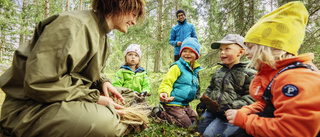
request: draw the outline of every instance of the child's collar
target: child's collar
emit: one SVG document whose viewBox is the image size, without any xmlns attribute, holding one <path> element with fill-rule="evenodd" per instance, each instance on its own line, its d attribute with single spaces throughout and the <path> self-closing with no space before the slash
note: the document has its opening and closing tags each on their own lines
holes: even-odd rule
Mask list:
<svg viewBox="0 0 320 137">
<path fill-rule="evenodd" d="M 200 64 L 195 61 L 194 61 L 192 65 L 191 66 L 191 62 L 190 61 L 186 61 L 192 69 L 196 68 L 200 66 Z"/>
<path fill-rule="evenodd" d="M 143 67 L 139 66 L 139 68 L 138 68 L 134 71 L 130 68 L 131 67 L 127 65 L 123 65 L 119 68 L 123 68 L 131 71 L 136 73 L 141 71 L 141 72 L 145 71 Z"/>
</svg>

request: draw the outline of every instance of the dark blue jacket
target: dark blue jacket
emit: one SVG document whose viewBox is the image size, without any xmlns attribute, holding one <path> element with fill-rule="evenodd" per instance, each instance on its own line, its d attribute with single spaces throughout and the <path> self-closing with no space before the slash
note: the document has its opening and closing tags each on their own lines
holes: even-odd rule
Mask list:
<svg viewBox="0 0 320 137">
<path fill-rule="evenodd" d="M 181 46 L 177 46 L 177 42 L 179 41 L 183 42 L 185 38 L 190 37 L 196 38 L 197 40 L 196 30 L 193 24 L 188 23 L 186 18 L 185 20 L 182 24 L 178 19 L 178 24 L 172 28 L 170 35 L 170 37 L 169 41 L 170 45 L 174 46 L 174 55 L 179 55 Z"/>
</svg>

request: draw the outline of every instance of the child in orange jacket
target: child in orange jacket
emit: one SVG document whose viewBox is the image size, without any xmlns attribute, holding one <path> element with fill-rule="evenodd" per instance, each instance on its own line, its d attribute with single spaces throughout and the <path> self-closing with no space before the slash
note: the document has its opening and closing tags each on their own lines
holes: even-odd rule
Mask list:
<svg viewBox="0 0 320 137">
<path fill-rule="evenodd" d="M 230 123 L 240 127 L 246 131 L 241 133 L 256 136 L 261 136 L 284 137 L 288 136 L 303 137 L 316 137 L 320 130 L 320 74 L 318 70 L 312 62 L 314 56 L 312 53 L 304 54 L 298 56 L 298 52 L 304 37 L 308 17 L 308 13 L 302 2 L 291 2 L 263 17 L 250 29 L 245 37 L 245 43 L 248 48 L 246 52 L 247 57 L 251 60 L 251 66 L 254 66 L 258 71 L 255 78 L 251 82 L 249 90 L 251 96 L 258 101 L 248 106 L 245 106 L 240 109 L 231 109 L 226 111 L 226 117 Z M 235 133 L 235 137 L 240 135 Z"/>
</svg>

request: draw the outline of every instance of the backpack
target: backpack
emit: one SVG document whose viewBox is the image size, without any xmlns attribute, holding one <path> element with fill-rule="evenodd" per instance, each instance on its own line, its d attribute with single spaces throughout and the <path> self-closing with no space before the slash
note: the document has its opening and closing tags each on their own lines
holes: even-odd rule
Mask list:
<svg viewBox="0 0 320 137">
<path fill-rule="evenodd" d="M 275 78 L 281 73 L 287 70 L 297 68 L 307 68 L 312 70 L 313 71 L 318 71 L 311 66 L 307 64 L 304 64 L 300 62 L 295 62 L 287 66 L 278 72 L 270 82 L 264 92 L 262 96 L 263 99 L 266 103 L 266 105 L 263 111 L 258 113 L 257 114 L 261 117 L 275 117 L 274 114 L 275 108 L 271 101 L 273 97 L 271 93 L 271 87 Z"/>
<path fill-rule="evenodd" d="M 262 96 L 263 100 L 266 102 L 266 106 L 265 106 L 263 111 L 258 113 L 255 114 L 257 114 L 261 117 L 267 117 L 271 118 L 276 116 L 274 116 L 274 111 L 276 110 L 274 106 L 271 101 L 273 97 L 271 93 L 271 87 L 275 78 L 281 73 L 287 70 L 297 68 L 305 68 L 310 69 L 317 72 L 318 71 L 311 66 L 307 64 L 304 64 L 300 62 L 295 62 L 287 66 L 278 72 L 270 82 L 264 92 Z M 228 137 L 254 137 L 251 135 L 247 134 L 245 130 L 241 128 L 240 128 L 237 130 L 231 135 Z M 320 137 L 320 132 L 317 133 L 319 134 L 315 137 Z"/>
</svg>

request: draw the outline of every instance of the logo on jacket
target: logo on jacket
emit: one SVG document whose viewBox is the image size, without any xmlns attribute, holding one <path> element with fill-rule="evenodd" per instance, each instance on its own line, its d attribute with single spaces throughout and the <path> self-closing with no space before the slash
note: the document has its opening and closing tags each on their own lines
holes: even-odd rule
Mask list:
<svg viewBox="0 0 320 137">
<path fill-rule="evenodd" d="M 285 85 L 282 89 L 283 94 L 288 97 L 292 97 L 296 96 L 299 92 L 299 90 L 295 85 L 289 84 L 287 85 Z"/>
</svg>

